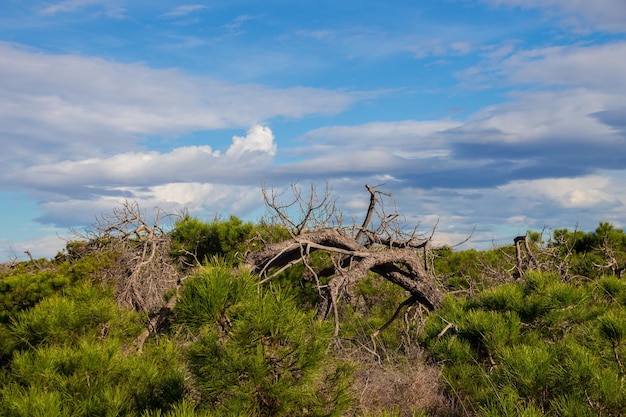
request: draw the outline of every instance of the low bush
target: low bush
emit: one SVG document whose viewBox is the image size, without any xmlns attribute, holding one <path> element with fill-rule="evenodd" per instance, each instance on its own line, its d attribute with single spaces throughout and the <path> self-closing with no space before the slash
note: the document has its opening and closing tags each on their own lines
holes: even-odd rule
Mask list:
<svg viewBox="0 0 626 417">
<path fill-rule="evenodd" d="M 348 405 L 347 388 L 349 368 L 333 360 L 327 351 L 332 331 L 327 323 L 316 321 L 312 315 L 301 310 L 287 292 L 278 288 L 256 288 L 252 277 L 244 273 L 237 274 L 222 267 L 209 266 L 186 282 L 176 309 L 178 326 L 189 328 L 199 332 L 199 337 L 189 347 L 187 355 L 194 380 L 204 406 L 220 415 L 246 415 L 253 416 L 274 415 L 327 416 L 340 415 Z M 187 313 L 199 308 L 199 318 Z"/>
<path fill-rule="evenodd" d="M 598 284 L 592 281 L 564 282 L 556 274 L 533 272 L 520 282 L 503 285 L 485 291 L 468 300 L 449 297 L 437 313 L 429 318 L 419 339 L 443 368 L 443 375 L 466 408 L 482 416 L 528 415 L 532 416 L 593 415 L 618 416 L 626 414 L 626 393 L 623 388 L 624 370 L 622 358 L 626 352 L 623 343 L 626 332 L 626 311 L 622 305 L 616 305 L 613 296 L 621 291 L 620 286 L 614 279 L 606 278 Z"/>
<path fill-rule="evenodd" d="M 110 293 L 89 284 L 81 284 L 67 290 L 65 294 L 57 294 L 44 299 L 31 309 L 19 312 L 5 329 L 13 341 L 10 357 L 2 372 L 0 391 L 0 416 L 78 416 L 139 415 L 146 410 L 169 410 L 171 405 L 182 401 L 186 392 L 184 381 L 185 369 L 177 347 L 173 342 L 165 340 L 148 344 L 140 356 L 128 349 L 143 326 L 139 313 L 123 310 L 116 306 Z"/>
</svg>

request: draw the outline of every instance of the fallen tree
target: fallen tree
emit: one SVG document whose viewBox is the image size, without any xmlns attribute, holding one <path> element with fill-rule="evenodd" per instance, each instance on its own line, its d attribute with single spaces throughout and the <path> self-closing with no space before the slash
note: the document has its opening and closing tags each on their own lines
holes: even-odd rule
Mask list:
<svg viewBox="0 0 626 417">
<path fill-rule="evenodd" d="M 307 272 L 316 282 L 320 298 L 318 315 L 325 318 L 332 309 L 335 321 L 335 336 L 339 331 L 338 302 L 347 291 L 371 272 L 376 274 L 406 290 L 410 295 L 398 308 L 390 320 L 380 328 L 384 329 L 399 313 L 401 308 L 419 303 L 432 310 L 440 305 L 443 294 L 428 266 L 427 257 L 432 236 L 418 235 L 416 227 L 407 233 L 399 226 L 397 213 L 386 214 L 382 198 L 393 198 L 366 184 L 371 199 L 363 223 L 359 226 L 341 227 L 341 218 L 327 188 L 319 203 L 314 197 L 316 191 L 311 188 L 311 196 L 305 199 L 297 188 L 293 187 L 295 198 L 291 203 L 279 204 L 276 193 L 264 191 L 267 206 L 272 210 L 281 224 L 291 230 L 291 238 L 281 242 L 268 244 L 259 251 L 247 255 L 246 264 L 254 272 L 260 275 L 261 283 L 268 282 L 285 270 L 297 264 L 303 263 Z M 333 265 L 317 271 L 311 263 L 311 253 L 322 251 L 329 255 Z M 301 221 L 293 221 L 287 213 L 295 207 L 299 208 Z M 332 218 L 335 224 L 330 225 Z"/>
</svg>

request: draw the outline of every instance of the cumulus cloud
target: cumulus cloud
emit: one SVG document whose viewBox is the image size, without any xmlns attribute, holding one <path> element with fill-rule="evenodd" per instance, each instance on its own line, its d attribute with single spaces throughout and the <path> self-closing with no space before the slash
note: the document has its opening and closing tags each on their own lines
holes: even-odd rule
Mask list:
<svg viewBox="0 0 626 417">
<path fill-rule="evenodd" d="M 273 157 L 276 153 L 277 148 L 274 139 L 274 135 L 269 127 L 264 127 L 259 125 L 255 125 L 248 131 L 247 136 L 243 137 L 233 136 L 233 143 L 226 152 L 225 157 L 234 160 L 240 160 L 247 155 L 246 163 L 252 165 L 262 162 L 268 157 Z M 251 155 L 255 155 L 254 159 L 249 158 Z"/>
<path fill-rule="evenodd" d="M 185 209 L 194 215 L 210 220 L 219 215 L 247 216 L 264 205 L 260 190 L 266 171 L 270 171 L 277 150 L 272 129 L 257 124 L 248 130 L 245 136 L 233 136 L 231 145 L 223 152 L 212 149 L 209 145 L 179 147 L 169 152 L 148 151 L 144 152 L 125 152 L 105 158 L 76 159 L 29 167 L 7 178 L 7 182 L 30 189 L 33 197 L 42 201 L 39 207 L 43 214 L 38 218 L 38 222 L 61 228 L 77 227 L 93 224 L 97 216 L 107 213 L 126 200 L 136 201 L 144 208 L 158 207 L 168 213 L 179 213 Z"/>
<path fill-rule="evenodd" d="M 277 116 L 296 117 L 319 113 L 330 114 L 341 111 L 358 99 L 357 95 L 303 87 L 276 89 L 254 84 L 240 85 L 227 83 L 204 77 L 191 76 L 174 69 L 152 69 L 142 64 L 128 64 L 77 55 L 51 55 L 0 42 L 0 118 L 4 121 L 0 127 L 0 136 L 4 144 L 14 150 L 12 156 L 2 155 L 2 169 L 15 169 L 21 163 L 27 164 L 47 162 L 69 154 L 81 157 L 115 154 L 121 150 L 138 149 L 137 143 L 147 136 L 174 136 L 194 131 L 250 126 Z"/>
<path fill-rule="evenodd" d="M 247 133 L 245 137 L 234 136 L 230 147 L 223 154 L 207 145 L 179 147 L 165 154 L 157 151 L 139 152 L 125 152 L 106 158 L 95 158 L 71 160 L 32 166 L 11 175 L 7 180 L 14 184 L 20 184 L 31 189 L 71 195 L 78 194 L 80 189 L 89 194 L 94 194 L 99 189 L 106 189 L 110 187 L 153 186 L 174 182 L 209 182 L 224 181 L 253 183 L 258 185 L 260 172 L 271 164 L 276 153 L 276 146 L 273 133 L 269 127 L 254 125 Z"/>
</svg>

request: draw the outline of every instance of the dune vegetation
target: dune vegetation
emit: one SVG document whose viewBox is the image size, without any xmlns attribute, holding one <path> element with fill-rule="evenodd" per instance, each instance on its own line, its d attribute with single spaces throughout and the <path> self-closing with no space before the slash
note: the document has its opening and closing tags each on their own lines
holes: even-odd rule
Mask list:
<svg viewBox="0 0 626 417">
<path fill-rule="evenodd" d="M 4 262 L 0 268 L 0 416 L 142 416 L 617 416 L 626 415 L 626 282 L 621 274 L 626 263 L 626 233 L 604 221 L 592 232 L 565 229 L 530 231 L 507 246 L 481 251 L 431 246 L 429 234 L 396 224 L 399 217 L 382 209 L 386 195 L 370 187 L 370 218 L 357 225 L 345 226 L 329 195 L 296 198 L 282 205 L 269 192 L 265 198 L 275 217 L 255 224 L 232 217 L 207 221 L 188 216 L 146 216 L 133 202 L 122 205 L 52 259 Z M 173 219 L 170 228 L 158 225 L 166 219 Z"/>
</svg>

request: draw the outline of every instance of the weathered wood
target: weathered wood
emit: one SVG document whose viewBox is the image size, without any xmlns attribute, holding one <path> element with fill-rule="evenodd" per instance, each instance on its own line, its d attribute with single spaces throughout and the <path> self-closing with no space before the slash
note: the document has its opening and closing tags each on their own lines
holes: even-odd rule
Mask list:
<svg viewBox="0 0 626 417">
<path fill-rule="evenodd" d="M 342 228 L 338 226 L 330 227 L 325 222 L 312 224 L 312 231 L 305 225 L 311 217 L 328 219 L 335 216 L 334 202 L 330 208 L 325 206 L 330 199 L 326 193 L 320 204 L 314 205 L 312 198 L 305 200 L 297 189 L 295 201 L 285 205 L 277 202 L 274 194 L 264 197 L 269 207 L 275 211 L 285 227 L 296 226 L 297 233 L 292 233 L 290 239 L 267 245 L 260 250 L 247 255 L 246 264 L 251 271 L 261 276 L 260 284 L 268 282 L 283 271 L 301 262 L 307 267 L 307 275 L 312 275 L 318 285 L 319 297 L 318 316 L 324 317 L 332 310 L 335 320 L 335 335 L 340 330 L 337 304 L 342 294 L 366 277 L 370 271 L 409 292 L 411 302 L 419 302 L 431 310 L 437 308 L 443 300 L 443 294 L 431 272 L 427 268 L 427 254 L 430 238 L 422 239 L 414 232 L 406 235 L 396 223 L 399 214 L 385 215 L 383 206 L 377 213 L 376 204 L 383 205 L 378 196 L 393 196 L 379 192 L 373 187 L 365 185 L 370 197 L 369 206 L 361 226 Z M 310 255 L 316 251 L 323 251 L 331 255 L 332 264 L 317 272 L 309 263 Z M 304 221 L 296 222 L 289 218 L 288 209 L 294 206 L 302 210 Z M 379 217 L 375 228 L 371 228 L 372 219 L 375 214 Z M 320 277 L 326 279 L 327 285 L 320 285 Z M 319 210 L 323 216 L 311 215 Z"/>
<path fill-rule="evenodd" d="M 315 251 L 321 250 L 346 256 L 351 261 L 342 263 L 349 266 L 336 269 L 329 279 L 330 297 L 334 304 L 338 298 L 342 289 L 353 285 L 367 276 L 368 271 L 372 271 L 409 292 L 413 298 L 431 310 L 437 308 L 442 302 L 443 294 L 436 284 L 433 276 L 425 269 L 423 261 L 415 248 L 407 247 L 398 247 L 388 248 L 380 246 L 368 249 L 353 238 L 334 229 L 326 229 L 299 235 L 285 241 L 268 245 L 258 252 L 249 253 L 246 262 L 251 271 L 265 276 L 272 271 L 293 263 Z"/>
</svg>

